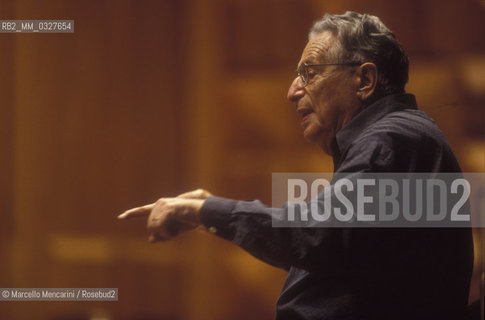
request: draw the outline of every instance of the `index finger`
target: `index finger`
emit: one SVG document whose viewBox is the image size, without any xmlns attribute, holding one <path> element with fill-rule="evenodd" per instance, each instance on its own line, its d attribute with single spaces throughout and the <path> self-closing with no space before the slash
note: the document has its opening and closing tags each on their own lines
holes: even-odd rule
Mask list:
<svg viewBox="0 0 485 320">
<path fill-rule="evenodd" d="M 156 203 L 152 203 L 152 204 L 147 205 L 131 209 L 126 211 L 119 215 L 118 214 L 118 219 L 127 219 L 143 217 L 148 217 L 151 211 L 154 207 Z"/>
</svg>

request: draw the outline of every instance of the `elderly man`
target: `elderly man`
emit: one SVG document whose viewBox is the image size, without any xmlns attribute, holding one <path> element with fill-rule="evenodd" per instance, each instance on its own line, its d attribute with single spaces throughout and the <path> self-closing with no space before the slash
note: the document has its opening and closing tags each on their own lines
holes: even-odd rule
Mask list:
<svg viewBox="0 0 485 320">
<path fill-rule="evenodd" d="M 208 191 L 198 190 L 172 198 L 163 198 L 152 204 L 126 211 L 118 218 L 147 217 L 151 242 L 170 239 L 178 233 L 202 225 L 218 236 L 235 243 L 260 259 L 289 272 L 277 304 L 277 319 L 461 319 L 465 315 L 473 260 L 471 231 L 466 229 L 354 228 L 272 228 L 272 216 L 288 209 L 271 209 L 256 201 L 238 201 L 212 196 Z M 424 112 L 418 111 L 414 96 L 405 93 L 404 87 L 408 79 L 408 58 L 390 30 L 375 16 L 348 12 L 342 15 L 326 15 L 314 24 L 297 69 L 297 76 L 288 90 L 288 99 L 295 103 L 305 138 L 316 144 L 333 157 L 335 174 L 350 173 L 415 172 L 460 172 L 460 168 L 443 135 L 432 120 Z"/>
</svg>

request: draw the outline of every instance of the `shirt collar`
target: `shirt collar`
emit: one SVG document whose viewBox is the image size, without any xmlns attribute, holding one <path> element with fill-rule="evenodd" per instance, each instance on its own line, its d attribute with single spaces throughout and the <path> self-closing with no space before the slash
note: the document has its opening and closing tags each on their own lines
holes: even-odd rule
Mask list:
<svg viewBox="0 0 485 320">
<path fill-rule="evenodd" d="M 334 140 L 332 144 L 332 150 L 334 163 L 334 167 L 336 168 L 342 154 L 347 148 L 363 131 L 363 130 L 389 113 L 405 109 L 417 109 L 417 103 L 414 95 L 410 94 L 397 94 L 383 97 L 370 105 L 364 109 L 351 119 L 341 130 L 337 132 Z"/>
</svg>

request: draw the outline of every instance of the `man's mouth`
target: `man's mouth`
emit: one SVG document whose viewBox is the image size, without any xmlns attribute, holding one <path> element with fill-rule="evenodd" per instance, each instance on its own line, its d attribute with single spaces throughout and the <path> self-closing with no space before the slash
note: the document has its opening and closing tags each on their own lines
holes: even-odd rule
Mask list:
<svg viewBox="0 0 485 320">
<path fill-rule="evenodd" d="M 314 112 L 312 109 L 305 108 L 301 108 L 297 110 L 298 115 L 301 117 L 301 121 L 302 121 L 306 120 L 309 116 L 311 114 Z"/>
</svg>

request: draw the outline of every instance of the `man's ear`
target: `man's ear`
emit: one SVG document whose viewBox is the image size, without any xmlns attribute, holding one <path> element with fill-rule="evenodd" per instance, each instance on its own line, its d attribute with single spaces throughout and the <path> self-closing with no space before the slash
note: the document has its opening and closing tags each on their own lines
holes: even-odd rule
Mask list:
<svg viewBox="0 0 485 320">
<path fill-rule="evenodd" d="M 377 67 L 374 63 L 366 62 L 359 67 L 357 74 L 359 78 L 359 85 L 358 89 L 357 94 L 361 100 L 361 101 L 365 101 L 369 99 L 375 93 L 377 84 L 378 72 Z"/>
</svg>

